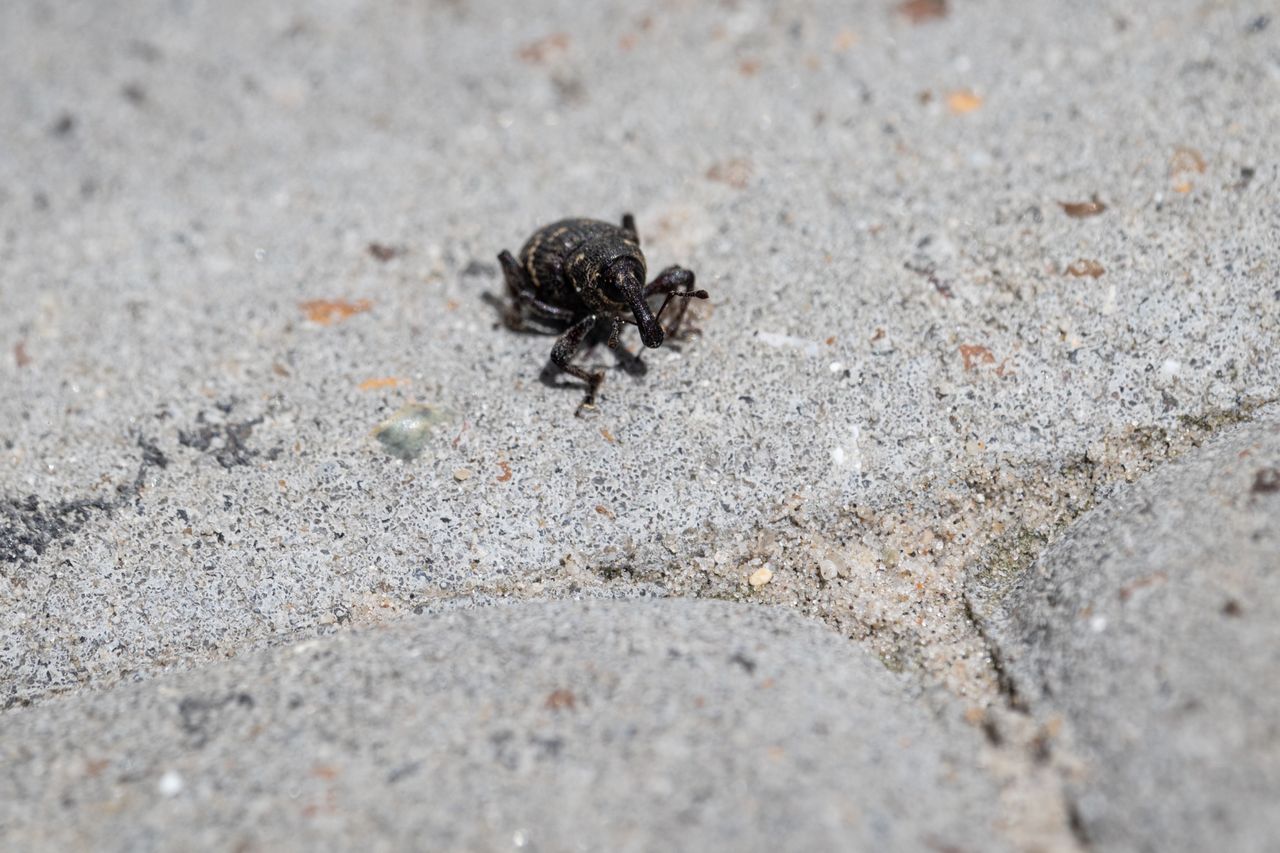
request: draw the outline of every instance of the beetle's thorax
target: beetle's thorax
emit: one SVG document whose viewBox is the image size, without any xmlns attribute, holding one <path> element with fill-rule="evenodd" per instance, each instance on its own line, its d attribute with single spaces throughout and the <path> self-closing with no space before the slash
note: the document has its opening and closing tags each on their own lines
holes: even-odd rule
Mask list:
<svg viewBox="0 0 1280 853">
<path fill-rule="evenodd" d="M 611 233 L 594 235 L 573 248 L 565 259 L 564 269 L 567 280 L 583 301 L 591 307 L 606 310 L 623 310 L 628 306 L 617 286 L 619 281 L 629 277 L 643 283 L 646 273 L 644 257 L 637 244 L 618 229 Z"/>
</svg>

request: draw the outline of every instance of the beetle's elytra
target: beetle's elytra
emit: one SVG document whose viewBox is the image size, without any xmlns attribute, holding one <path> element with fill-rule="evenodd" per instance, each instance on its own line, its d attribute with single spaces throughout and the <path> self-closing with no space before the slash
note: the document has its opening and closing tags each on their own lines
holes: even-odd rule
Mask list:
<svg viewBox="0 0 1280 853">
<path fill-rule="evenodd" d="M 508 327 L 522 329 L 530 319 L 563 329 L 552 349 L 551 361 L 560 369 L 586 382 L 589 390 L 577 413 L 593 406 L 597 390 L 605 378 L 603 372 L 590 372 L 570 362 L 580 347 L 600 322 L 610 322 L 609 346 L 615 349 L 624 322 L 637 326 L 645 347 L 660 347 L 668 333 L 661 323 L 661 316 L 672 300 L 681 300 L 682 307 L 670 332 L 678 326 L 689 298 L 708 299 L 706 290 L 694 290 L 694 273 L 677 265 L 668 268 L 646 285 L 646 265 L 632 215 L 625 214 L 620 226 L 585 218 L 565 219 L 543 227 L 534 233 L 521 249 L 518 261 L 506 250 L 498 256 L 512 302 L 504 318 Z M 648 299 L 661 295 L 664 299 L 656 312 L 651 309 Z"/>
</svg>

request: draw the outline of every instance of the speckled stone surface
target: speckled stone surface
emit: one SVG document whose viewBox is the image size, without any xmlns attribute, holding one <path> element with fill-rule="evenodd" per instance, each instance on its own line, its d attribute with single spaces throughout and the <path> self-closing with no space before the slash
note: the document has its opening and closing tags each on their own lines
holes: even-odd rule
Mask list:
<svg viewBox="0 0 1280 853">
<path fill-rule="evenodd" d="M 1039 554 L 1091 506 L 1280 397 L 1280 136 L 1280 19 L 1258 2 L 887 2 L 570 3 L 475 0 L 226 2 L 171 0 L 77 4 L 17 0 L 0 5 L 0 559 L 0 708 L 14 709 L 334 633 L 492 603 L 574 598 L 702 597 L 783 606 L 820 621 L 988 729 L 1006 819 L 1044 850 L 1077 846 L 1032 723 L 1014 724 L 980 622 Z M 574 419 L 579 389 L 541 379 L 552 339 L 499 329 L 497 256 L 549 221 L 575 214 L 611 220 L 633 211 L 651 270 L 684 264 L 713 298 L 692 317 L 695 334 L 646 354 L 647 372 L 629 376 L 602 346 L 583 360 L 609 371 L 597 415 Z"/>
<path fill-rule="evenodd" d="M 1050 547 L 1007 599 L 1001 644 L 1021 697 L 1041 713 L 1059 713 L 1071 727 L 1075 747 L 1086 761 L 1071 786 L 1084 832 L 1098 850 L 1269 850 L 1280 835 L 1280 813 L 1273 807 L 1280 792 L 1280 552 L 1280 412 L 1273 408 L 1255 424 L 1237 429 L 1150 477 L 1076 523 L 1062 541 Z"/>
<path fill-rule="evenodd" d="M 993 784 L 962 770 L 974 762 L 982 737 L 956 720 L 939 720 L 913 705 L 903 682 L 829 630 L 781 609 L 671 600 L 654 602 L 525 604 L 484 609 L 303 643 L 174 677 L 9 713 L 0 736 L 0 827 L 9 849 L 320 849 L 555 850 L 588 849 L 882 850 L 999 849 Z"/>
<path fill-rule="evenodd" d="M 73 8 L 22 1 L 4 6 L 0 242 L 3 283 L 0 493 L 33 542 L 8 547 L 0 586 L 3 683 L 9 701 L 229 653 L 250 644 L 441 600 L 526 596 L 539 585 L 613 595 L 707 583 L 745 591 L 752 568 L 692 564 L 721 550 L 743 565 L 746 539 L 796 494 L 821 525 L 857 505 L 940 531 L 975 500 L 974 480 L 1011 464 L 1039 477 L 1134 424 L 1160 426 L 1275 394 L 1278 375 L 1276 270 L 1277 26 L 1252 31 L 1253 9 L 1179 2 L 1144 11 L 1115 5 L 1076 10 L 1067 29 L 1055 4 L 966 3 L 919 25 L 884 4 L 704 7 L 550 3 L 518 12 L 498 3 L 362 4 L 105 3 Z M 574 212 L 611 219 L 634 210 L 653 267 L 687 264 L 715 298 L 701 337 L 652 353 L 643 379 L 611 371 L 597 420 L 573 419 L 578 393 L 538 382 L 551 340 L 493 328 L 498 314 L 482 297 L 502 292 L 494 257 L 548 220 Z M 769 589 L 821 612 L 859 612 L 856 626 L 914 637 L 936 600 L 883 615 L 842 578 L 823 587 L 803 549 Z M 415 463 L 392 458 L 370 433 L 407 400 L 453 413 Z M 561 562 L 572 553 L 582 565 L 635 568 L 607 584 L 566 578 Z M 917 569 L 954 601 L 959 577 L 951 564 Z M 1100 195 L 1106 210 L 1072 219 L 1061 205 Z M 1082 257 L 1106 269 L 1100 278 L 1067 272 Z M 840 545 L 867 534 L 857 521 L 841 529 Z M 851 574 L 885 572 L 877 554 Z M 403 253 L 381 262 L 370 243 Z"/>
</svg>

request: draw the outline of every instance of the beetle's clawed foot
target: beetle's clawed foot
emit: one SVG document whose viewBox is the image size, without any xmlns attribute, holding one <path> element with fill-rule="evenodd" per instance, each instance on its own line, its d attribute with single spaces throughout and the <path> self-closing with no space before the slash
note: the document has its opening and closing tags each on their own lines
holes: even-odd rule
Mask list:
<svg viewBox="0 0 1280 853">
<path fill-rule="evenodd" d="M 510 305 L 503 313 L 501 317 L 501 325 L 512 331 L 523 331 L 527 329 L 526 323 L 524 317 L 516 307 Z"/>
<path fill-rule="evenodd" d="M 588 379 L 589 389 L 586 395 L 575 411 L 575 417 L 585 417 L 597 414 L 598 410 L 595 404 L 597 392 L 605 377 L 603 372 L 598 371 L 590 374 Z"/>
</svg>

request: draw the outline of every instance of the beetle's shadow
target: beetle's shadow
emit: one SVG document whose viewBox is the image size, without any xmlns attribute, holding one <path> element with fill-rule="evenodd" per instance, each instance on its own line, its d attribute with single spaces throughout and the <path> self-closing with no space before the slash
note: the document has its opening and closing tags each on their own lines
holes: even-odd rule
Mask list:
<svg viewBox="0 0 1280 853">
<path fill-rule="evenodd" d="M 493 328 L 502 328 L 517 334 L 546 338 L 550 342 L 565 331 L 568 326 L 536 320 L 525 320 L 519 327 L 508 322 L 510 303 L 492 292 L 484 292 L 480 298 L 493 309 L 498 317 Z M 610 350 L 616 360 L 616 366 L 629 376 L 638 378 L 647 374 L 648 366 L 640 355 L 629 350 L 621 341 L 617 348 Z M 582 382 L 567 375 L 549 360 L 550 349 L 548 349 L 548 359 L 540 372 L 539 381 L 548 387 L 582 389 Z M 601 345 L 607 346 L 610 325 L 602 321 L 583 342 L 575 358 L 587 357 Z"/>
</svg>

